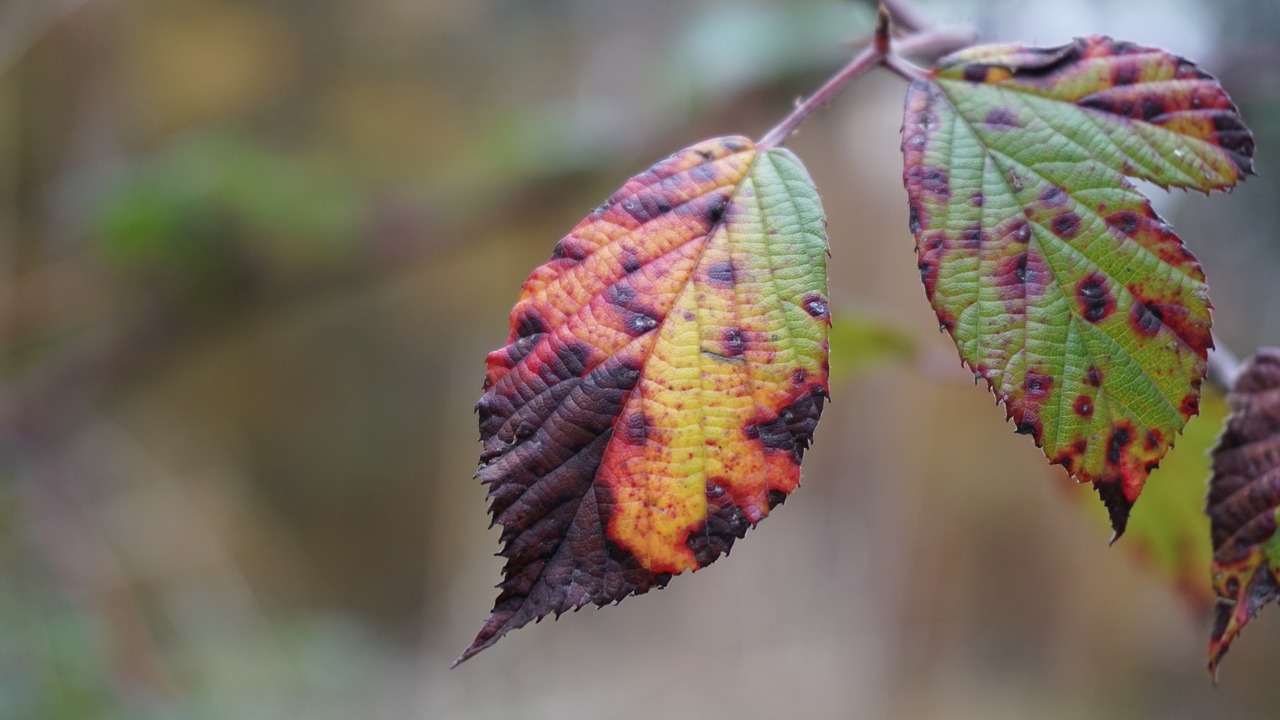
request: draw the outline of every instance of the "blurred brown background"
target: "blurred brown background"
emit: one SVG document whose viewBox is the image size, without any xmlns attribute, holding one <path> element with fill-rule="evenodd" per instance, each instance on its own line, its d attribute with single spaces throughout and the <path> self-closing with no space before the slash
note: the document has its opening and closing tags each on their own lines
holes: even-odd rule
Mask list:
<svg viewBox="0 0 1280 720">
<path fill-rule="evenodd" d="M 1274 718 L 1280 710 L 1280 610 L 1265 610 L 1228 657 L 1216 692 L 1204 674 L 1206 623 L 1066 498 L 1054 473 L 961 369 L 921 294 L 908 236 L 898 148 L 902 82 L 882 72 L 862 79 L 789 143 L 808 164 L 829 208 L 834 312 L 895 326 L 917 345 L 915 357 L 845 369 L 806 465 L 805 487 L 720 563 L 663 591 L 523 629 L 455 671 L 446 670 L 490 608 L 501 565 L 475 469 L 475 416 L 485 353 L 505 340 L 507 312 L 525 276 L 577 220 L 638 169 L 704 136 L 736 133 L 758 136 L 845 59 L 871 22 L 868 5 L 830 0 L 364 0 L 0 0 L 0 718 Z M 1207 266 L 1222 334 L 1240 352 L 1280 340 L 1279 191 L 1270 174 L 1280 161 L 1280 9 L 1270 2 L 1061 2 L 921 3 L 939 23 L 967 22 L 986 38 L 1057 43 L 1100 31 L 1187 54 L 1223 79 L 1258 135 L 1260 176 L 1229 197 L 1160 196 L 1158 203 Z"/>
</svg>

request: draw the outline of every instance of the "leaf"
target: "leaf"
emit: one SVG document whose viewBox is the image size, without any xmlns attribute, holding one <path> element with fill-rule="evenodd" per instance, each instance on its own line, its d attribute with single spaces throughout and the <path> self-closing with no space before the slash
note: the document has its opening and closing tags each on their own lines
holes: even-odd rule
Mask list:
<svg viewBox="0 0 1280 720">
<path fill-rule="evenodd" d="M 1251 172 L 1252 136 L 1217 81 L 1189 62 L 1162 51 L 1094 36 L 1048 50 L 1014 45 L 980 46 L 943 58 L 927 79 L 915 80 L 908 90 L 903 129 L 904 177 L 922 281 L 941 326 L 953 336 L 963 362 L 987 383 L 1021 434 L 1030 434 L 1052 463 L 1062 464 L 1077 481 L 1092 483 L 1107 507 L 1116 537 L 1124 532 L 1130 510 L 1144 484 L 1197 406 L 1211 341 L 1208 293 L 1199 263 L 1125 176 L 1182 188 L 1226 189 Z"/>
<path fill-rule="evenodd" d="M 527 622 L 592 603 L 601 605 L 665 585 L 673 575 L 707 566 L 799 485 L 799 467 L 828 393 L 828 325 L 825 221 L 816 190 L 796 156 L 783 149 L 761 150 L 746 138 L 719 138 L 679 151 L 628 182 L 557 244 L 551 260 L 531 274 L 510 317 L 508 345 L 488 355 L 485 391 L 477 407 L 483 447 L 478 475 L 488 486 L 494 522 L 503 525 L 504 577 L 494 609 L 460 663 Z"/>
<path fill-rule="evenodd" d="M 1214 672 L 1236 636 L 1267 602 L 1280 599 L 1280 537 L 1275 533 L 1280 519 L 1280 349 L 1263 348 L 1245 366 L 1228 397 L 1233 410 L 1212 457 L 1213 470 L 1206 511 L 1210 518 L 1213 553 L 1211 576 L 1217 599 L 1209 647 L 1209 670 Z"/>
</svg>

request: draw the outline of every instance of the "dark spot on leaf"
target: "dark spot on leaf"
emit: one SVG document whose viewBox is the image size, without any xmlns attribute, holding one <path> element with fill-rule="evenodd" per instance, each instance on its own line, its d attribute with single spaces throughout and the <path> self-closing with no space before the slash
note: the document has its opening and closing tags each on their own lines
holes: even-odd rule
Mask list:
<svg viewBox="0 0 1280 720">
<path fill-rule="evenodd" d="M 767 500 L 770 510 L 782 504 L 787 500 L 787 493 L 776 489 L 771 489 L 767 491 Z"/>
<path fill-rule="evenodd" d="M 828 304 L 826 300 L 820 296 L 816 295 L 808 295 L 802 301 L 804 309 L 813 317 L 818 318 L 828 317 L 829 309 Z"/>
<path fill-rule="evenodd" d="M 1086 372 L 1084 383 L 1094 387 L 1101 387 L 1102 378 L 1101 374 L 1097 367 L 1091 365 Z"/>
<path fill-rule="evenodd" d="M 1130 311 L 1130 321 L 1135 330 L 1140 334 L 1148 337 L 1155 336 L 1163 325 L 1159 309 L 1153 306 L 1149 306 L 1135 298 Z"/>
<path fill-rule="evenodd" d="M 707 213 L 707 218 L 712 225 L 716 224 L 721 220 L 726 210 L 728 202 L 725 198 L 717 196 L 712 202 L 708 208 Z"/>
<path fill-rule="evenodd" d="M 1113 67 L 1112 78 L 1112 84 L 1115 86 L 1124 86 L 1136 83 L 1140 77 L 1140 69 L 1136 62 L 1119 62 Z"/>
<path fill-rule="evenodd" d="M 1196 66 L 1195 64 L 1184 58 L 1178 58 L 1179 62 L 1175 77 L 1182 79 L 1213 80 L 1212 75 Z"/>
<path fill-rule="evenodd" d="M 1017 257 L 1017 263 L 1013 274 L 1016 281 L 1021 284 L 1026 284 L 1028 281 L 1028 252 L 1022 252 Z M 1030 279 L 1034 281 L 1035 278 Z"/>
<path fill-rule="evenodd" d="M 1019 219 L 1013 227 L 1010 233 L 1010 237 L 1014 242 L 1023 243 L 1029 243 L 1032 233 L 1029 223 L 1025 220 Z"/>
<path fill-rule="evenodd" d="M 915 203 L 909 203 L 909 218 L 908 227 L 910 232 L 914 235 L 919 234 L 921 226 L 918 209 Z"/>
<path fill-rule="evenodd" d="M 1105 44 L 1109 45 L 1111 54 L 1122 55 L 1144 52 L 1145 49 L 1131 42 L 1122 40 L 1116 40 L 1109 38 L 1103 38 Z"/>
<path fill-rule="evenodd" d="M 629 274 L 635 272 L 641 268 L 642 264 L 634 252 L 627 250 L 622 252 L 622 266 L 625 272 Z"/>
<path fill-rule="evenodd" d="M 748 145 L 738 139 L 729 139 L 724 142 L 724 147 L 732 153 L 739 153 L 748 149 Z"/>
<path fill-rule="evenodd" d="M 578 237 L 568 236 L 559 241 L 553 250 L 553 258 L 566 258 L 576 262 L 581 262 L 588 254 Z"/>
<path fill-rule="evenodd" d="M 796 385 L 803 384 L 807 379 L 807 372 L 802 368 L 798 368 L 792 373 L 791 382 Z"/>
<path fill-rule="evenodd" d="M 977 249 L 982 245 L 985 233 L 983 232 L 981 223 L 977 223 L 963 231 L 961 237 L 961 246 L 967 249 Z"/>
<path fill-rule="evenodd" d="M 1051 223 L 1051 228 L 1055 235 L 1064 238 L 1070 238 L 1075 236 L 1080 231 L 1080 217 L 1074 212 L 1070 211 L 1066 211 L 1054 217 Z"/>
<path fill-rule="evenodd" d="M 1049 184 L 1041 192 L 1039 198 L 1041 202 L 1050 207 L 1060 207 L 1065 205 L 1068 199 L 1068 195 L 1064 189 L 1054 184 Z"/>
<path fill-rule="evenodd" d="M 637 292 L 634 287 L 625 280 L 620 280 L 607 288 L 607 298 L 610 303 L 623 307 L 629 307 L 633 300 L 636 298 Z"/>
<path fill-rule="evenodd" d="M 649 424 L 648 420 L 642 412 L 633 412 L 626 417 L 623 422 L 623 436 L 631 445 L 643 445 L 647 441 L 649 428 Z"/>
<path fill-rule="evenodd" d="M 1180 412 L 1185 417 L 1190 417 L 1196 415 L 1199 409 L 1199 396 L 1195 392 L 1184 396 L 1180 404 Z"/>
<path fill-rule="evenodd" d="M 907 173 L 907 179 L 908 187 L 915 187 L 921 193 L 935 196 L 944 200 L 950 197 L 950 191 L 948 175 L 938 167 L 917 164 L 911 166 Z"/>
<path fill-rule="evenodd" d="M 1016 117 L 1010 108 L 997 107 L 989 111 L 985 118 L 985 124 L 989 127 L 995 130 L 1006 130 L 1012 128 L 1018 128 L 1022 126 L 1016 121 Z"/>
<path fill-rule="evenodd" d="M 643 313 L 636 312 L 630 314 L 625 321 L 625 331 L 630 335 L 634 337 L 647 333 L 657 327 L 659 323 L 658 319 Z"/>
<path fill-rule="evenodd" d="M 517 326 L 517 336 L 520 338 L 526 338 L 545 333 L 546 329 L 541 317 L 536 310 L 528 310 L 519 320 Z"/>
<path fill-rule="evenodd" d="M 710 160 L 714 157 L 713 153 L 709 150 L 705 149 L 699 149 L 694 152 L 705 160 Z"/>
<path fill-rule="evenodd" d="M 1093 411 L 1093 406 L 1092 397 L 1082 394 L 1077 396 L 1073 404 L 1073 409 L 1078 416 L 1087 419 L 1091 418 Z"/>
<path fill-rule="evenodd" d="M 1158 449 L 1162 443 L 1163 438 L 1161 433 L 1158 430 L 1152 429 L 1145 434 L 1144 447 L 1149 451 L 1154 451 Z"/>
<path fill-rule="evenodd" d="M 936 289 L 936 283 L 937 265 L 926 259 L 923 259 L 918 262 L 918 269 L 920 273 L 921 280 L 926 290 L 927 296 L 931 301 Z"/>
<path fill-rule="evenodd" d="M 708 280 L 715 284 L 722 286 L 732 286 L 735 281 L 735 267 L 731 261 L 725 261 L 712 264 L 707 271 L 707 276 Z"/>
<path fill-rule="evenodd" d="M 1165 113 L 1165 107 L 1158 98 L 1148 96 L 1143 98 L 1140 102 L 1139 109 L 1141 119 L 1147 122 L 1152 122 Z"/>
<path fill-rule="evenodd" d="M 1076 39 L 1073 43 L 1053 48 L 1028 48 L 1028 53 L 1039 57 L 1025 61 L 1014 67 L 1010 68 L 1017 77 L 1045 77 L 1075 64 L 1081 56 L 1087 41 L 1083 39 Z"/>
<path fill-rule="evenodd" d="M 1036 401 L 1042 400 L 1049 394 L 1053 380 L 1051 376 L 1033 371 L 1027 371 L 1024 384 L 1024 388 L 1028 399 Z"/>
<path fill-rule="evenodd" d="M 705 183 L 713 180 L 717 177 L 717 172 L 714 166 L 708 163 L 697 165 L 690 169 L 690 177 L 697 182 Z"/>
<path fill-rule="evenodd" d="M 1107 288 L 1105 278 L 1097 273 L 1093 273 L 1081 280 L 1076 289 L 1076 294 L 1082 309 L 1082 317 L 1092 323 L 1097 323 L 1108 317 L 1114 312 L 1116 305 L 1115 299 Z"/>
<path fill-rule="evenodd" d="M 1132 436 L 1131 429 L 1127 426 L 1119 426 L 1112 431 L 1107 448 L 1106 458 L 1108 463 L 1113 464 L 1120 464 L 1124 452 L 1132 440 Z"/>
<path fill-rule="evenodd" d="M 1139 225 L 1139 218 L 1137 214 L 1133 212 L 1125 211 L 1116 213 L 1108 218 L 1109 224 L 1116 228 L 1125 235 L 1131 237 L 1137 232 Z"/>
<path fill-rule="evenodd" d="M 1211 117 L 1214 128 L 1214 138 L 1218 145 L 1232 153 L 1232 159 L 1241 172 L 1248 174 L 1252 173 L 1252 158 L 1254 151 L 1254 140 L 1252 134 L 1234 109 L 1224 109 L 1213 113 Z"/>
<path fill-rule="evenodd" d="M 985 201 L 985 197 L 983 191 L 975 191 L 970 199 L 970 204 L 975 207 L 983 207 Z"/>
<path fill-rule="evenodd" d="M 722 354 L 728 357 L 737 357 L 742 355 L 744 351 L 744 344 L 740 328 L 730 328 L 722 334 L 721 341 L 724 351 Z"/>
<path fill-rule="evenodd" d="M 1036 419 L 1030 418 L 1025 418 L 1019 422 L 1015 428 L 1015 433 L 1022 435 L 1031 435 L 1039 437 L 1042 431 L 1040 424 Z"/>
<path fill-rule="evenodd" d="M 974 83 L 981 83 L 985 82 L 987 73 L 988 66 L 981 64 L 970 64 L 964 68 L 963 76 L 966 81 Z"/>
</svg>

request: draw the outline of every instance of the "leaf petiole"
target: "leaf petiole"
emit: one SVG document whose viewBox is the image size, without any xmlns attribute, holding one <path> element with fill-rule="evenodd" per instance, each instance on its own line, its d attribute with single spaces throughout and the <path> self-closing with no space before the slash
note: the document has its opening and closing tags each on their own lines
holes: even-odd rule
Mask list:
<svg viewBox="0 0 1280 720">
<path fill-rule="evenodd" d="M 906 60 L 903 54 L 945 54 L 972 44 L 974 36 L 971 32 L 937 31 L 930 30 L 911 34 L 890 43 L 888 15 L 882 12 L 876 30 L 874 41 L 807 98 L 797 104 L 794 110 L 757 141 L 757 147 L 762 151 L 781 146 L 806 118 L 842 91 L 850 82 L 876 67 L 882 65 L 910 80 L 924 75 L 925 71 Z"/>
</svg>

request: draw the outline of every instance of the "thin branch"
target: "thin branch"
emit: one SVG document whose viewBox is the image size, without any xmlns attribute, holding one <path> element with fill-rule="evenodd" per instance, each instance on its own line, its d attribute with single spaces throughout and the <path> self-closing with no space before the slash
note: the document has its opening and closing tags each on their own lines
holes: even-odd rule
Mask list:
<svg viewBox="0 0 1280 720">
<path fill-rule="evenodd" d="M 757 143 L 758 149 L 767 150 L 782 145 L 804 120 L 842 91 L 853 80 L 879 65 L 887 64 L 888 59 L 893 58 L 902 67 L 915 68 L 914 73 L 922 74 L 925 72 L 900 58 L 895 58 L 895 54 L 922 54 L 945 53 L 967 46 L 973 42 L 974 36 L 972 32 L 940 31 L 930 31 L 911 35 L 895 41 L 887 54 L 878 49 L 886 44 L 881 39 L 887 39 L 888 28 L 878 24 L 876 40 L 861 52 L 810 96 L 798 104 L 793 111 L 761 138 Z M 896 73 L 901 70 L 890 66 Z"/>
<path fill-rule="evenodd" d="M 756 144 L 761 151 L 780 146 L 806 118 L 840 92 L 850 82 L 878 65 L 882 57 L 873 44 L 863 50 L 848 64 L 833 76 L 808 98 L 797 104 L 794 110 L 779 123 L 765 134 Z"/>
<path fill-rule="evenodd" d="M 928 75 L 928 71 L 910 62 L 898 55 L 894 54 L 890 54 L 883 58 L 882 63 L 885 67 L 909 82 L 919 79 L 925 79 Z"/>
</svg>

